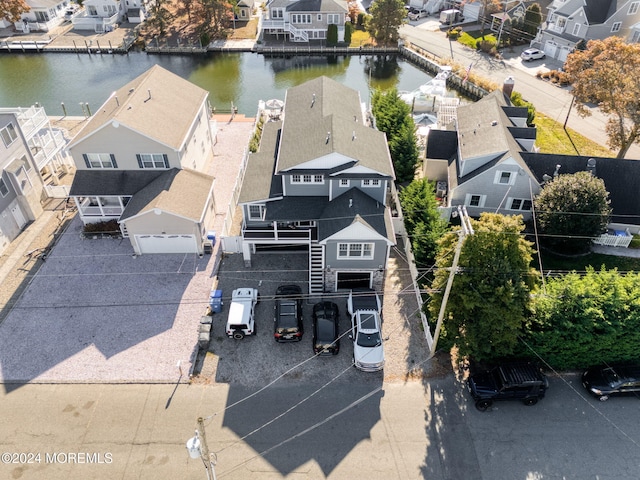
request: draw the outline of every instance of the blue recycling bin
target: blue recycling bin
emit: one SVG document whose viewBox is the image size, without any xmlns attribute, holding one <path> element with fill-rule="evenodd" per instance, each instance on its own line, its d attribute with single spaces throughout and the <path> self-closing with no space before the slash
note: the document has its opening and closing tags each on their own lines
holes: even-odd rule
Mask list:
<svg viewBox="0 0 640 480">
<path fill-rule="evenodd" d="M 215 246 L 216 238 L 216 232 L 212 230 L 211 231 L 207 231 L 207 238 L 211 243 L 212 246 Z"/>
<path fill-rule="evenodd" d="M 222 290 L 213 290 L 210 294 L 210 298 L 209 303 L 212 313 L 220 313 L 222 310 Z"/>
</svg>

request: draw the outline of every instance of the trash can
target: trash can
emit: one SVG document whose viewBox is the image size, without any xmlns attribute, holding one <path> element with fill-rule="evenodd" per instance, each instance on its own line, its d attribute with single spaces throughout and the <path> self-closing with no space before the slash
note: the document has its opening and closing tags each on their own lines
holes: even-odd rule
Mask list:
<svg viewBox="0 0 640 480">
<path fill-rule="evenodd" d="M 222 309 L 222 290 L 212 290 L 210 296 L 209 305 L 213 313 L 220 313 Z"/>
<path fill-rule="evenodd" d="M 216 232 L 211 230 L 212 231 L 207 231 L 207 238 L 211 243 L 212 246 L 215 246 L 216 238 Z"/>
</svg>

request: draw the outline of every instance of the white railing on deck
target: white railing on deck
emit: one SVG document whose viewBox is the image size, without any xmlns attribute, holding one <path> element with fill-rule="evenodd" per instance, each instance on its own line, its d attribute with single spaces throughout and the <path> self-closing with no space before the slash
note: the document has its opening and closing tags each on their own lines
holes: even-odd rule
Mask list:
<svg viewBox="0 0 640 480">
<path fill-rule="evenodd" d="M 612 230 L 593 239 L 593 243 L 597 245 L 620 247 L 627 248 L 630 244 L 633 238 L 628 228 L 623 231 L 614 231 Z"/>
</svg>

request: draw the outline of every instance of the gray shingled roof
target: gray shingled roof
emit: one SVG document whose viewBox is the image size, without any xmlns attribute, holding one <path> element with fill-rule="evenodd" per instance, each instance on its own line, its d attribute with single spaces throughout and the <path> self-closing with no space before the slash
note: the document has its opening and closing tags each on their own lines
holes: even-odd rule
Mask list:
<svg viewBox="0 0 640 480">
<path fill-rule="evenodd" d="M 338 154 L 358 162 L 358 165 L 367 167 L 391 178 L 394 173 L 384 133 L 363 125 L 361 104 L 358 92 L 324 76 L 289 89 L 286 94 L 282 132 L 276 167 L 277 172 L 289 171 L 306 162 L 330 155 Z"/>
<path fill-rule="evenodd" d="M 156 64 L 144 73 L 119 89 L 95 112 L 88 122 L 72 140 L 69 147 L 73 147 L 83 139 L 113 121 L 121 128 L 127 128 L 153 139 L 176 150 L 180 149 L 188 134 L 198 113 L 208 97 L 207 91 Z"/>
<path fill-rule="evenodd" d="M 249 156 L 240 194 L 238 200 L 239 204 L 255 202 L 282 195 L 282 190 L 281 177 L 274 175 L 276 149 L 280 130 L 282 122 L 268 122 L 264 124 L 260 144 L 260 151 Z"/>
<path fill-rule="evenodd" d="M 604 181 L 606 189 L 610 192 L 611 207 L 613 211 L 612 221 L 631 224 L 640 224 L 640 166 L 640 160 L 630 160 L 611 158 L 549 154 L 531 153 L 524 152 L 522 157 L 539 183 L 543 182 L 543 175 L 553 176 L 557 165 L 560 165 L 559 174 L 571 174 L 581 171 L 586 171 L 587 163 L 590 158 L 594 158 L 596 162 L 596 168 L 595 175 Z"/>
<path fill-rule="evenodd" d="M 123 212 L 121 219 L 126 219 L 136 215 L 157 209 L 197 221 L 201 220 L 213 183 L 214 178 L 203 173 L 188 169 L 178 169 L 174 168 L 162 171 L 162 174 L 134 195 Z"/>
<path fill-rule="evenodd" d="M 70 191 L 70 196 L 122 196 L 133 195 L 139 191 L 154 180 L 164 172 L 163 170 L 142 170 L 138 171 L 124 170 L 109 170 L 102 169 L 98 170 L 76 170 Z"/>
<path fill-rule="evenodd" d="M 297 1 L 287 0 L 273 0 L 269 4 L 269 8 L 284 8 L 290 12 L 342 12 L 346 13 L 348 11 L 346 3 L 335 1 L 337 0 L 301 0 Z"/>
</svg>

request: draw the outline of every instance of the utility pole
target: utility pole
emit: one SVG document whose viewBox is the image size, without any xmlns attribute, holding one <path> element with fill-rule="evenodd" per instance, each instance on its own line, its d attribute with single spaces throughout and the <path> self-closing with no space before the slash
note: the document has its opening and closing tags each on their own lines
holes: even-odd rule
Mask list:
<svg viewBox="0 0 640 480">
<path fill-rule="evenodd" d="M 436 327 L 429 357 L 432 358 L 435 354 L 441 328 L 448 300 L 456 272 L 462 247 L 466 236 L 474 233 L 465 207 L 457 206 L 457 213 L 460 217 L 461 221 L 461 228 L 458 233 L 459 237 L 455 252 L 447 283 L 443 297 L 438 317 Z"/>
<path fill-rule="evenodd" d="M 201 458 L 205 467 L 207 475 L 207 480 L 216 480 L 215 467 L 214 469 L 215 461 L 215 454 L 214 456 L 214 460 L 211 459 L 211 455 L 208 448 L 204 426 L 203 418 L 199 417 L 197 421 L 197 428 L 195 432 L 195 436 L 193 437 L 187 442 L 186 447 L 191 458 Z"/>
</svg>

